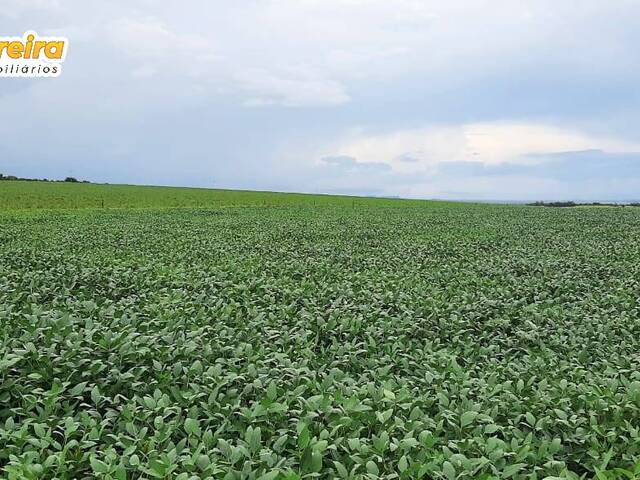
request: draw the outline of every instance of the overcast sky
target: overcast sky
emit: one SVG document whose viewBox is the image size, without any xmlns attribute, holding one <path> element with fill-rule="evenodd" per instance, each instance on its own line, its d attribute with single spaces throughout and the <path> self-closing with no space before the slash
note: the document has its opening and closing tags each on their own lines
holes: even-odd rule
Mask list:
<svg viewBox="0 0 640 480">
<path fill-rule="evenodd" d="M 636 0 L 444 0 L 154 0 L 2 0 L 0 7 L 0 36 L 21 36 L 25 30 L 69 37 L 70 44 L 61 77 L 37 79 L 0 78 L 0 173 L 57 178 L 72 175 L 93 181 L 437 198 L 516 200 L 559 199 L 625 200 L 640 199 L 640 2 Z"/>
</svg>

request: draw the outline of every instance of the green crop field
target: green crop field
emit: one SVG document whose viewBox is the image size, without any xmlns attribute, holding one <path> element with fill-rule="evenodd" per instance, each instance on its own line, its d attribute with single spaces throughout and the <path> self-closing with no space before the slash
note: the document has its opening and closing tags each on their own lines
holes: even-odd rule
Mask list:
<svg viewBox="0 0 640 480">
<path fill-rule="evenodd" d="M 640 467 L 640 208 L 545 208 L 231 192 L 108 186 L 5 182 L 0 185 L 0 371 L 0 477 L 10 479 L 303 479 L 528 479 L 637 478 Z"/>
<path fill-rule="evenodd" d="M 394 199 L 281 193 L 195 188 L 187 188 L 79 183 L 27 181 L 0 181 L 0 210 L 110 208 L 156 208 L 215 207 L 241 205 L 277 206 L 288 205 L 342 205 L 351 206 L 355 203 L 361 203 L 382 205 L 398 201 Z M 404 200 L 405 204 L 421 202 Z"/>
</svg>

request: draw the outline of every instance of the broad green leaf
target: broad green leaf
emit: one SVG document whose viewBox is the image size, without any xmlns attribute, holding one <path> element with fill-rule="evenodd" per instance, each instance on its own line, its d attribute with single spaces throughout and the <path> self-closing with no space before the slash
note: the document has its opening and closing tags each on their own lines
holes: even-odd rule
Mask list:
<svg viewBox="0 0 640 480">
<path fill-rule="evenodd" d="M 442 471 L 447 479 L 450 480 L 454 480 L 456 477 L 456 472 L 454 466 L 448 461 L 444 461 L 442 467 Z"/>
<path fill-rule="evenodd" d="M 398 470 L 402 473 L 406 471 L 408 467 L 408 463 L 407 458 L 404 454 L 400 459 L 398 463 Z"/>
<path fill-rule="evenodd" d="M 370 460 L 366 464 L 366 468 L 367 472 L 373 475 L 379 475 L 379 469 L 376 463 Z"/>
<path fill-rule="evenodd" d="M 461 421 L 461 426 L 464 427 L 470 424 L 474 421 L 478 414 L 477 412 L 473 411 L 467 411 L 467 412 L 462 413 L 460 423 Z"/>
<path fill-rule="evenodd" d="M 184 422 L 184 428 L 186 433 L 190 435 L 200 436 L 200 429 L 198 420 L 191 418 L 186 418 Z"/>
</svg>

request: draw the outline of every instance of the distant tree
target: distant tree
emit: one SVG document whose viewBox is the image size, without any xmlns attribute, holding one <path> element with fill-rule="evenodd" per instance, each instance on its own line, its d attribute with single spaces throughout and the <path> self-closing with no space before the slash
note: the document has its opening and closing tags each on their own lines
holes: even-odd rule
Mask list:
<svg viewBox="0 0 640 480">
<path fill-rule="evenodd" d="M 8 181 L 6 180 L 15 181 L 40 182 L 46 182 L 50 181 L 57 182 L 64 182 L 77 183 L 81 182 L 81 181 L 74 177 L 67 177 L 63 180 L 49 180 L 46 178 L 41 179 L 37 178 L 26 178 L 20 177 L 13 175 L 7 175 L 0 172 L 0 181 Z M 92 183 L 83 179 L 81 183 Z"/>
</svg>

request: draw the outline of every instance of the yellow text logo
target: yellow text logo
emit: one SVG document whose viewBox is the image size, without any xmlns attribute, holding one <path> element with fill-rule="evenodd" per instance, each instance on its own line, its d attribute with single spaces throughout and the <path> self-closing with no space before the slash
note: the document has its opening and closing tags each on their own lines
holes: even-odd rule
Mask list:
<svg viewBox="0 0 640 480">
<path fill-rule="evenodd" d="M 65 60 L 68 48 L 68 39 L 64 37 L 43 37 L 32 31 L 26 31 L 22 37 L 0 37 L 0 77 L 58 77 L 62 70 L 62 64 Z"/>
</svg>

